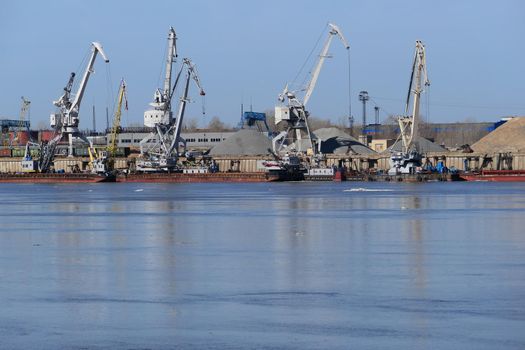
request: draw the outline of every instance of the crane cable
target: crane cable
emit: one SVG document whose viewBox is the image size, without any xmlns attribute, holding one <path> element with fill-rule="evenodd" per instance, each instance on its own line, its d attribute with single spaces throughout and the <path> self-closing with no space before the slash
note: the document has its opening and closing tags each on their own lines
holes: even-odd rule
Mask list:
<svg viewBox="0 0 525 350">
<path fill-rule="evenodd" d="M 428 123 L 429 123 L 430 119 L 430 86 L 429 84 L 426 88 L 426 111 L 425 122 Z"/>
<path fill-rule="evenodd" d="M 161 77 L 165 67 L 166 62 L 164 60 L 160 67 L 159 72 L 158 78 L 157 81 L 157 86 L 160 86 Z M 166 56 L 168 49 L 168 45 L 170 44 L 167 44 L 164 48 L 164 53 L 162 57 L 166 57 L 167 55 Z"/>
<path fill-rule="evenodd" d="M 79 76 L 79 73 L 82 67 L 86 66 L 87 60 L 88 62 L 88 57 L 90 54 L 92 49 L 91 48 L 92 46 L 90 45 L 79 64 L 74 72 L 75 74 L 75 78 Z M 71 86 L 71 91 L 77 91 L 80 83 L 79 80 L 80 79 L 75 79 L 75 80 L 72 87 Z"/>
<path fill-rule="evenodd" d="M 351 104 L 351 66 L 350 49 L 347 50 L 348 71 L 348 106 L 349 128 L 351 128 L 353 123 L 353 122 L 350 121 L 353 120 Z"/>
<path fill-rule="evenodd" d="M 205 99 L 205 95 L 201 95 L 201 99 L 202 111 L 202 116 L 205 117 L 206 117 L 206 111 L 205 106 L 206 108 Z"/>
<path fill-rule="evenodd" d="M 294 86 L 297 80 L 303 71 L 306 65 L 309 61 L 312 56 L 312 55 L 317 48 L 328 26 L 328 24 L 326 24 L 320 34 L 314 46 L 311 50 L 308 55 L 292 82 L 292 86 Z M 301 90 L 303 85 L 304 86 L 306 81 L 309 75 L 305 75 L 305 76 L 302 83 L 301 84 Z"/>
<path fill-rule="evenodd" d="M 113 82 L 110 63 L 108 62 L 106 65 L 106 107 L 111 107 L 112 112 L 113 110 L 113 114 L 114 116 L 116 106 L 116 102 L 115 100 Z"/>
</svg>

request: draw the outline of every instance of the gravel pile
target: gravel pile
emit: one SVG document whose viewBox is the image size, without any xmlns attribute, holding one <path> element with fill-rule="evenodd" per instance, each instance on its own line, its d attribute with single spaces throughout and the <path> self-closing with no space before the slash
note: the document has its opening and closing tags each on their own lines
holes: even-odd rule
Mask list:
<svg viewBox="0 0 525 350">
<path fill-rule="evenodd" d="M 447 150 L 439 145 L 429 140 L 422 137 L 418 137 L 417 140 L 418 148 L 419 152 L 423 153 L 438 152 L 447 152 Z M 401 152 L 402 150 L 402 141 L 398 140 L 396 143 L 387 150 L 382 153 L 389 153 L 392 151 L 397 152 Z"/>
<path fill-rule="evenodd" d="M 252 129 L 241 129 L 229 137 L 212 148 L 209 154 L 212 155 L 266 155 L 271 154 L 272 145 L 271 140 L 259 131 Z"/>
<path fill-rule="evenodd" d="M 491 154 L 496 153 L 515 152 L 520 152 L 525 151 L 525 117 L 517 117 L 512 119 L 511 119 L 472 145 L 471 148 L 476 152 Z"/>
<path fill-rule="evenodd" d="M 321 146 L 321 152 L 324 153 L 345 154 L 368 155 L 376 153 L 376 152 L 358 141 L 353 137 L 342 130 L 335 127 L 328 128 L 321 128 L 313 132 L 316 137 L 322 141 Z"/>
</svg>

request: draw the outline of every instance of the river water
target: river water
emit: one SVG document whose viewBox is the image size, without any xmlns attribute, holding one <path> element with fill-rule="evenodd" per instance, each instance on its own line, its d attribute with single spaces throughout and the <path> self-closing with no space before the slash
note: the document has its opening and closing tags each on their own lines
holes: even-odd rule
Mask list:
<svg viewBox="0 0 525 350">
<path fill-rule="evenodd" d="M 424 349 L 525 349 L 525 184 L 455 183 L 403 184 L 341 183 L 218 184 L 170 184 L 0 185 L 0 349 Z"/>
</svg>

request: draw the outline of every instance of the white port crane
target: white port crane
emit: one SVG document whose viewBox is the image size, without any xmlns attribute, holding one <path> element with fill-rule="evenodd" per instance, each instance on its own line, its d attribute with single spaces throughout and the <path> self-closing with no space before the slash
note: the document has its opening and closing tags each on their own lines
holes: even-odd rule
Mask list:
<svg viewBox="0 0 525 350">
<path fill-rule="evenodd" d="M 154 109 L 147 110 L 144 114 L 144 126 L 155 128 L 154 131 L 144 138 L 140 143 L 141 158 L 136 162 L 136 170 L 147 172 L 170 171 L 175 170 L 177 166 L 179 147 L 179 143 L 184 141 L 180 136 L 183 118 L 186 106 L 189 101 L 188 95 L 190 79 L 193 79 L 200 91 L 201 96 L 205 95 L 194 64 L 188 58 L 184 58 L 172 88 L 172 67 L 177 57 L 176 46 L 176 36 L 174 28 L 170 26 L 168 37 L 168 54 L 166 62 L 166 70 L 163 90 L 157 89 L 154 95 L 154 100 L 150 105 Z M 178 85 L 181 75 L 184 70 L 186 71 L 186 81 L 183 96 L 181 97 L 177 116 L 174 121 L 171 105 L 173 95 Z"/>
<path fill-rule="evenodd" d="M 52 103 L 59 109 L 58 113 L 51 114 L 50 119 L 51 128 L 60 129 L 57 137 L 68 136 L 69 142 L 68 156 L 73 156 L 73 137 L 77 137 L 91 145 L 87 139 L 81 135 L 78 128 L 79 124 L 79 113 L 80 105 L 82 101 L 90 75 L 94 72 L 93 66 L 98 53 L 100 53 L 106 63 L 110 62 L 99 42 L 92 42 L 92 52 L 85 71 L 77 91 L 72 102 L 71 100 L 71 90 L 75 74 L 72 73 L 63 95 Z"/>
<path fill-rule="evenodd" d="M 405 115 L 398 117 L 398 122 L 400 129 L 400 137 L 402 144 L 402 152 L 393 153 L 390 160 L 391 164 L 391 168 L 388 173 L 392 175 L 401 174 L 412 174 L 416 172 L 417 167 L 421 166 L 422 157 L 417 143 L 418 133 L 419 114 L 421 93 L 424 92 L 424 86 L 429 86 L 430 84 L 427 76 L 425 46 L 420 40 L 416 41 L 415 51 L 405 108 Z M 409 115 L 409 108 L 412 99 L 412 113 Z"/>
<path fill-rule="evenodd" d="M 107 64 L 109 61 L 100 43 L 96 42 L 92 42 L 91 54 L 81 82 L 72 102 L 72 91 L 75 73 L 71 73 L 70 77 L 62 95 L 53 104 L 58 108 L 58 112 L 50 115 L 50 125 L 55 130 L 53 139 L 40 145 L 30 140 L 26 145 L 25 155 L 22 161 L 22 167 L 23 171 L 30 172 L 38 171 L 43 173 L 49 172 L 54 158 L 56 147 L 64 135 L 68 136 L 69 143 L 68 156 L 73 157 L 73 137 L 77 137 L 88 143 L 90 148 L 93 147 L 92 143 L 79 132 L 79 111 L 81 102 L 90 76 L 94 71 L 93 67 L 98 53 L 100 53 Z M 39 157 L 38 161 L 32 159 L 30 152 L 30 146 L 39 146 Z"/>
<path fill-rule="evenodd" d="M 308 123 L 308 113 L 306 106 L 314 90 L 322 67 L 326 59 L 331 57 L 328 53 L 333 37 L 338 36 L 347 51 L 350 47 L 342 32 L 336 24 L 328 23 L 328 36 L 320 53 L 316 66 L 312 72 L 310 80 L 303 91 L 305 91 L 302 101 L 298 98 L 296 91 L 290 91 L 287 84 L 278 99 L 282 104 L 275 107 L 275 124 L 286 123 L 286 129 L 273 139 L 273 149 L 275 153 L 280 153 L 285 142 L 289 145 L 295 144 L 295 150 L 299 152 L 305 152 L 310 148 L 315 155 L 316 150 L 314 146 L 310 129 Z"/>
</svg>

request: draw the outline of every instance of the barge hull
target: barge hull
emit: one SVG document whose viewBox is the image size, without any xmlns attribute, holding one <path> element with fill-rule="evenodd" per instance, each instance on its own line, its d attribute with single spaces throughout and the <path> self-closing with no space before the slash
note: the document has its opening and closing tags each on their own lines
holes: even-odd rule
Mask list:
<svg viewBox="0 0 525 350">
<path fill-rule="evenodd" d="M 75 173 L 52 173 L 48 174 L 38 173 L 24 173 L 20 174 L 0 174 L 0 183 L 91 183 L 116 182 L 116 176 L 114 175 L 81 174 Z"/>
<path fill-rule="evenodd" d="M 372 174 L 367 176 L 364 180 L 371 181 L 396 182 L 407 182 L 411 183 L 426 182 L 452 181 L 457 181 L 461 179 L 455 174 L 448 174 L 430 173 L 426 174 L 420 173 L 422 174 L 400 174 L 396 175 L 378 174 Z"/>
<path fill-rule="evenodd" d="M 484 170 L 480 173 L 464 173 L 459 176 L 466 181 L 491 182 L 525 182 L 525 170 Z"/>
<path fill-rule="evenodd" d="M 251 173 L 196 173 L 192 174 L 178 173 L 135 173 L 124 175 L 119 175 L 117 178 L 117 182 L 150 183 L 226 183 L 267 182 L 286 181 L 282 174 L 270 174 L 262 172 L 253 172 Z"/>
</svg>

